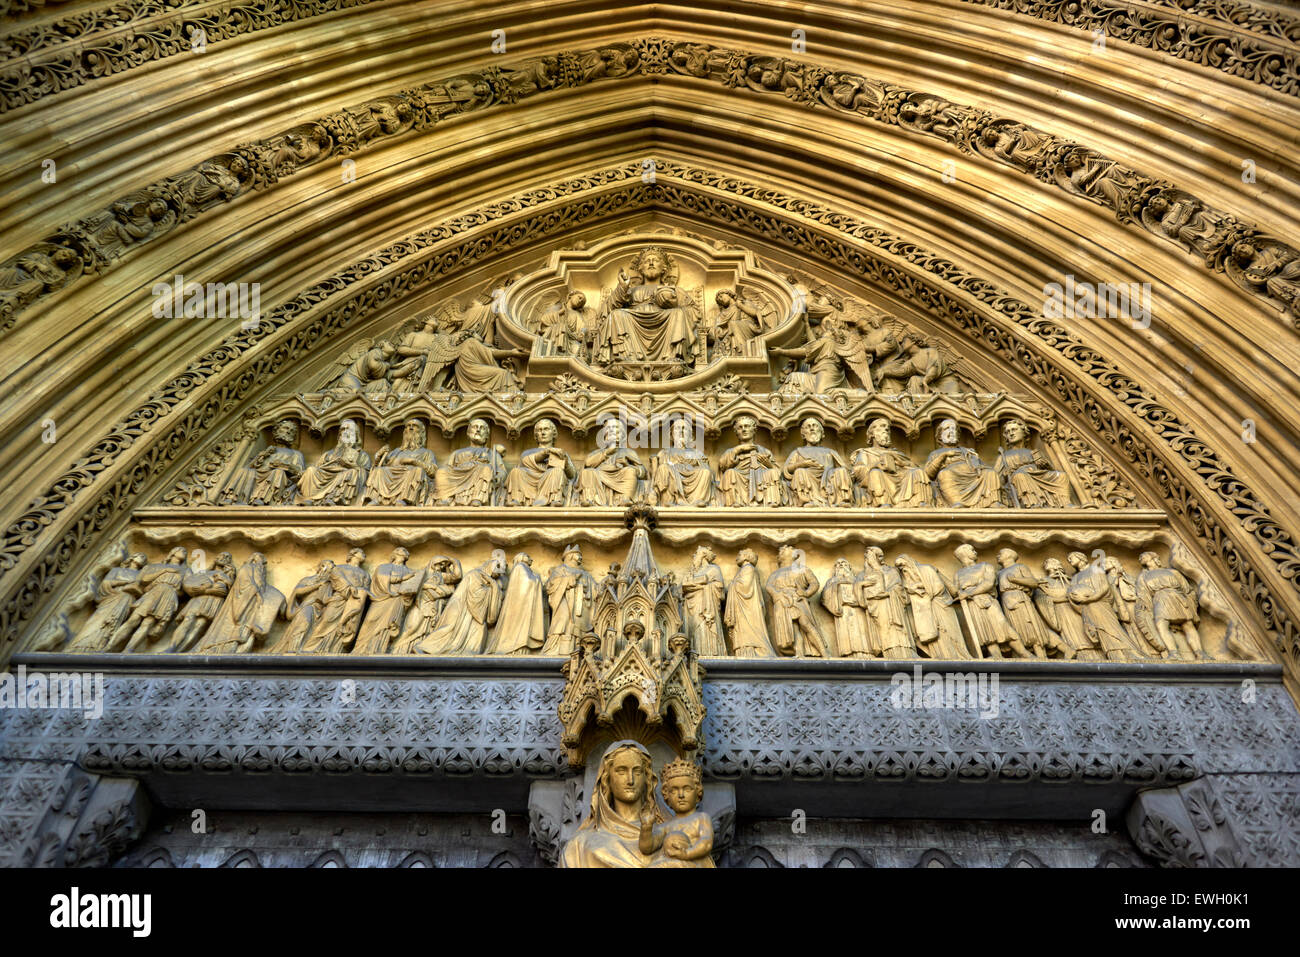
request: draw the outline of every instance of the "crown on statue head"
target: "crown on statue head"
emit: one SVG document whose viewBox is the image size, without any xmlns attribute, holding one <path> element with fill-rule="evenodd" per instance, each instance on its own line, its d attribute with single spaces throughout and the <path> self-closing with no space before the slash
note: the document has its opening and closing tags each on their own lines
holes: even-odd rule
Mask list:
<svg viewBox="0 0 1300 957">
<path fill-rule="evenodd" d="M 661 780 L 666 783 L 673 778 L 688 777 L 692 779 L 696 786 L 702 786 L 702 768 L 693 761 L 682 759 L 676 759 L 663 765 L 661 776 Z"/>
</svg>

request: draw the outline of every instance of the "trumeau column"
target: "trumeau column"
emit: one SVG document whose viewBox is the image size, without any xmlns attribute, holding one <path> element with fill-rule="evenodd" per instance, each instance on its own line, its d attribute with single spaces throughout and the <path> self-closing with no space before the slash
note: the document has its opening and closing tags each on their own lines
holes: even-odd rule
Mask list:
<svg viewBox="0 0 1300 957">
<path fill-rule="evenodd" d="M 71 867 L 108 865 L 142 834 L 148 820 L 151 805 L 138 781 L 132 778 L 107 777 L 85 771 L 70 763 L 0 758 L 0 794 L 6 795 L 0 809 L 0 867 Z"/>
</svg>

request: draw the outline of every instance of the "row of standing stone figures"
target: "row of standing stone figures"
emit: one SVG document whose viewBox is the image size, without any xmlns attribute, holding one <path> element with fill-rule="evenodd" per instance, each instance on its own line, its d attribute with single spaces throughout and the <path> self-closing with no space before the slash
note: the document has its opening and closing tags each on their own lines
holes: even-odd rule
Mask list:
<svg viewBox="0 0 1300 957">
<path fill-rule="evenodd" d="M 993 465 L 985 463 L 973 449 L 960 446 L 956 421 L 944 419 L 935 430 L 939 445 L 921 466 L 891 445 L 890 423 L 881 417 L 868 426 L 869 445 L 854 452 L 847 463 L 838 452 L 822 445 L 824 426 L 814 416 L 804 420 L 800 430 L 805 443 L 780 462 L 770 450 L 754 442 L 758 423 L 751 417 L 741 417 L 734 426 L 740 442 L 719 457 L 720 481 L 685 418 L 673 421 L 669 446 L 656 453 L 647 466 L 628 444 L 624 423 L 612 418 L 603 427 L 598 448 L 578 464 L 556 444 L 556 423 L 544 418 L 533 427 L 537 445 L 523 452 L 517 465 L 507 470 L 501 446 L 489 447 L 490 425 L 477 418 L 468 427 L 469 446 L 456 450 L 442 466 L 425 444 L 426 430 L 421 420 L 408 420 L 400 448 L 383 448 L 373 462 L 362 448 L 356 420 L 343 420 L 337 445 L 310 467 L 293 447 L 298 425 L 287 419 L 277 424 L 274 443 L 233 474 L 217 497 L 220 504 L 399 505 L 627 506 L 639 501 L 657 505 L 934 507 L 1063 507 L 1071 504 L 1069 479 L 1037 451 L 1025 447 L 1029 430 L 1020 418 L 1003 423 L 1004 448 Z"/>
<path fill-rule="evenodd" d="M 1115 558 L 1070 553 L 1068 563 L 1049 557 L 1038 576 L 1010 548 L 998 551 L 998 569 L 964 544 L 953 553 L 960 565 L 952 577 L 905 554 L 888 564 L 880 547 L 867 546 L 861 572 L 841 557 L 824 586 L 806 566 L 802 550 L 783 545 L 777 569 L 763 582 L 754 550 L 742 549 L 732 581 L 726 584 L 711 546 L 700 546 L 679 582 L 672 572 L 664 577 L 693 650 L 704 656 L 770 657 L 775 655 L 862 658 L 1054 657 L 1083 660 L 1206 657 L 1197 629 L 1199 618 L 1194 590 L 1179 571 L 1164 567 L 1154 552 L 1140 555 L 1141 572 L 1133 578 Z M 99 586 L 97 607 L 68 650 L 79 652 L 137 652 L 173 631 L 167 652 L 250 653 L 279 620 L 288 620 L 280 637 L 262 651 L 293 654 L 570 655 L 591 626 L 601 588 L 620 599 L 617 567 L 599 582 L 584 569 L 580 546 L 570 545 L 544 581 L 534 570 L 528 553 L 516 554 L 509 569 L 501 549 L 467 572 L 453 556 L 437 555 L 422 569 L 409 567 L 404 547 L 369 574 L 363 549 L 351 548 L 344 562 L 324 561 L 285 596 L 267 582 L 265 556 L 256 552 L 237 571 L 228 552 L 206 568 L 202 554 L 175 547 L 161 563 L 136 553 L 106 573 Z M 829 640 L 813 611 L 816 600 L 835 623 Z"/>
</svg>

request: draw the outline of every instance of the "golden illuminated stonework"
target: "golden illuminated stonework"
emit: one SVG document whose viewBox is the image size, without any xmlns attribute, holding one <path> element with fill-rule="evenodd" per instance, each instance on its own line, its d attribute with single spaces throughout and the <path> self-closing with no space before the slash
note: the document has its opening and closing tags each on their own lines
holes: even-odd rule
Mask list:
<svg viewBox="0 0 1300 957">
<path fill-rule="evenodd" d="M 252 3 L 246 7 L 1 1 L 0 128 L 8 173 L 0 258 L 0 488 L 0 864 L 542 864 L 565 867 L 1251 865 L 1300 863 L 1294 781 L 1300 729 L 1300 441 L 1300 291 L 1298 18 L 1253 0 L 1065 4 L 1051 0 L 720 6 L 716 12 L 587 2 L 578 15 L 543 4 Z M 301 841 L 201 844 L 179 816 L 197 806 L 250 816 L 222 834 L 308 827 Z M 957 783 L 982 817 L 980 837 L 961 842 Z M 391 847 L 349 842 L 360 832 L 398 834 Z M 818 821 L 819 844 L 793 827 L 800 814 Z"/>
</svg>

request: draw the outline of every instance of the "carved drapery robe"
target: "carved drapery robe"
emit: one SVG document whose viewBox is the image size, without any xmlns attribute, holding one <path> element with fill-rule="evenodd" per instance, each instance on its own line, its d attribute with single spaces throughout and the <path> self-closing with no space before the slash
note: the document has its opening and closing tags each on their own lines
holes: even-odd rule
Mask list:
<svg viewBox="0 0 1300 957">
<path fill-rule="evenodd" d="M 652 461 L 652 487 L 658 505 L 688 505 L 705 506 L 712 502 L 714 494 L 714 475 L 707 456 L 699 449 L 671 447 L 659 452 Z"/>
<path fill-rule="evenodd" d="M 841 457 L 831 449 L 819 446 L 802 446 L 789 453 L 782 472 L 790 481 L 792 495 L 795 505 L 833 506 L 852 505 L 854 497 L 852 478 Z"/>
<path fill-rule="evenodd" d="M 371 459 L 368 453 L 359 447 L 341 445 L 326 451 L 318 462 L 304 470 L 299 481 L 299 497 L 304 502 L 325 505 L 350 505 L 356 502 L 364 487 L 371 467 Z"/>
<path fill-rule="evenodd" d="M 941 447 L 930 453 L 925 468 L 926 474 L 936 485 L 943 502 L 950 507 L 986 508 L 999 506 L 1001 500 L 1001 483 L 997 472 L 980 460 L 978 454 L 972 449 L 960 447 Z"/>
<path fill-rule="evenodd" d="M 69 647 L 68 651 L 85 652 L 107 651 L 114 633 L 129 617 L 133 602 L 138 594 L 141 570 L 127 566 L 110 568 L 102 578 L 97 588 L 98 602 L 96 608 L 78 636 Z"/>
<path fill-rule="evenodd" d="M 730 506 L 778 506 L 784 503 L 785 496 L 781 473 L 771 452 L 761 445 L 746 443 L 725 451 L 719 459 L 719 469 L 723 472 L 720 489 L 726 504 Z"/>
<path fill-rule="evenodd" d="M 1025 448 L 1005 449 L 995 464 L 995 470 L 1010 484 L 1020 507 L 1064 507 L 1070 505 L 1070 482 L 1065 474 L 1050 467 L 1050 463 L 1040 452 Z"/>
<path fill-rule="evenodd" d="M 421 573 L 404 564 L 384 563 L 377 567 L 371 581 L 369 607 L 355 643 L 352 653 L 360 655 L 380 655 L 388 653 L 400 634 L 406 610 L 412 602 L 420 584 Z"/>
<path fill-rule="evenodd" d="M 1102 660 L 1102 655 L 1094 648 L 1084 632 L 1081 613 L 1071 604 L 1068 595 L 1070 579 L 1064 574 L 1044 579 L 1035 593 L 1035 602 L 1045 622 L 1058 633 L 1065 644 L 1074 650 L 1076 659 L 1083 661 L 1093 661 Z"/>
<path fill-rule="evenodd" d="M 151 640 L 156 638 L 175 617 L 181 602 L 180 593 L 184 576 L 188 568 L 183 564 L 160 562 L 146 565 L 140 573 L 139 584 L 144 590 L 132 605 L 131 614 L 152 619 L 148 634 Z"/>
<path fill-rule="evenodd" d="M 489 628 L 495 623 L 501 608 L 501 587 L 486 564 L 469 570 L 447 603 L 438 624 L 429 636 L 414 646 L 415 652 L 432 655 L 476 655 L 482 653 L 486 643 Z"/>
<path fill-rule="evenodd" d="M 220 504 L 240 504 L 263 505 L 285 504 L 291 501 L 296 490 L 296 484 L 305 468 L 305 460 L 301 452 L 284 446 L 271 446 L 257 455 L 250 464 L 237 470 L 227 482 L 219 497 Z"/>
<path fill-rule="evenodd" d="M 551 610 L 551 620 L 548 634 L 541 654 L 547 656 L 568 656 L 576 649 L 578 640 L 591 629 L 591 615 L 596 583 L 593 577 L 582 568 L 561 564 L 552 569 L 546 583 L 546 591 Z"/>
<path fill-rule="evenodd" d="M 723 628 L 722 604 L 724 595 L 724 583 L 721 571 L 716 564 L 707 563 L 700 567 L 692 569 L 685 574 L 681 583 L 684 599 L 686 634 L 697 654 L 703 657 L 726 657 L 727 651 Z"/>
<path fill-rule="evenodd" d="M 541 651 L 546 637 L 543 602 L 543 585 L 539 576 L 524 562 L 517 562 L 511 571 L 502 605 L 499 628 L 489 653 L 503 655 L 524 655 Z"/>
<path fill-rule="evenodd" d="M 1185 622 L 1195 625 L 1199 619 L 1195 598 L 1190 586 L 1182 574 L 1173 568 L 1158 567 L 1145 569 L 1139 573 L 1135 581 L 1135 589 L 1137 596 L 1135 616 L 1143 633 L 1151 643 L 1158 646 L 1169 640 L 1162 637 L 1159 632 L 1159 624 L 1163 623 L 1181 626 Z M 1167 648 L 1171 655 L 1178 656 L 1179 650 L 1176 640 Z"/>
<path fill-rule="evenodd" d="M 961 602 L 971 636 L 980 649 L 987 649 L 992 645 L 1000 646 L 1019 640 L 1019 636 L 1006 617 L 997 597 L 997 580 L 995 567 L 989 562 L 979 562 L 956 570 L 954 584 L 959 598 L 968 595 Z"/>
<path fill-rule="evenodd" d="M 796 569 L 792 566 L 785 566 L 774 571 L 767 581 L 767 590 L 772 599 L 772 641 L 777 651 L 784 655 L 794 655 L 797 647 L 796 640 L 800 635 L 799 621 L 804 622 L 811 630 L 820 635 L 820 630 L 817 625 L 808 599 L 817 593 L 819 587 L 815 575 L 807 568 Z"/>
<path fill-rule="evenodd" d="M 625 447 L 616 447 L 607 455 L 605 450 L 598 450 L 587 457 L 584 468 L 579 472 L 578 485 L 580 503 L 585 506 L 628 506 L 638 498 L 641 490 L 641 480 L 647 472 L 635 452 Z"/>
<path fill-rule="evenodd" d="M 457 346 L 458 356 L 455 362 L 455 382 L 460 391 L 471 393 L 495 393 L 511 391 L 517 387 L 517 382 L 513 373 L 500 367 L 490 347 L 478 338 L 469 338 Z"/>
<path fill-rule="evenodd" d="M 926 507 L 934 505 L 934 494 L 928 478 L 922 468 L 914 464 L 905 453 L 889 447 L 873 446 L 859 449 L 854 453 L 852 473 L 855 483 L 863 492 L 863 504 L 874 507 L 893 505 L 909 507 Z"/>
<path fill-rule="evenodd" d="M 249 561 L 239 568 L 230 591 L 210 625 L 199 649 L 200 654 L 228 654 L 244 651 L 251 651 L 256 640 L 266 635 L 285 607 L 284 595 L 266 582 L 265 566 Z"/>
<path fill-rule="evenodd" d="M 434 499 L 439 503 L 462 505 L 492 505 L 506 473 L 506 466 L 499 453 L 494 448 L 470 446 L 453 451 L 446 465 L 436 470 Z"/>
<path fill-rule="evenodd" d="M 182 580 L 182 589 L 187 597 L 178 627 L 178 638 L 186 623 L 196 618 L 209 623 L 217 613 L 233 584 L 234 576 L 229 572 L 219 567 L 205 570 L 187 569 Z"/>
<path fill-rule="evenodd" d="M 349 564 L 338 564 L 329 574 L 330 594 L 316 623 L 300 649 L 305 653 L 336 654 L 344 653 L 352 645 L 360 625 L 365 604 L 369 596 L 370 576 L 362 567 Z"/>
<path fill-rule="evenodd" d="M 1094 648 L 1098 649 L 1107 660 L 1131 660 L 1130 645 L 1116 613 L 1110 586 L 1103 567 L 1099 562 L 1093 562 L 1078 570 L 1071 580 L 1067 593 L 1069 600 L 1080 612 L 1084 634 Z"/>
<path fill-rule="evenodd" d="M 321 614 L 332 593 L 329 586 L 330 572 L 318 572 L 300 580 L 290 595 L 287 613 L 291 618 L 276 647 L 276 651 L 290 654 L 299 652 L 303 643 Z"/>
<path fill-rule="evenodd" d="M 665 284 L 645 284 L 635 285 L 619 282 L 612 291 L 609 301 L 610 306 L 600 330 L 596 353 L 602 362 L 681 359 L 689 360 L 695 352 L 698 315 L 692 294 L 676 286 Z"/>
<path fill-rule="evenodd" d="M 752 565 L 741 566 L 728 587 L 724 614 L 732 655 L 739 658 L 760 658 L 775 657 L 768 633 L 766 621 L 763 583 L 757 569 Z"/>
<path fill-rule="evenodd" d="M 372 469 L 366 484 L 366 498 L 368 502 L 385 506 L 398 504 L 425 505 L 429 488 L 437 469 L 435 454 L 427 448 L 412 449 L 398 448 L 390 451 L 385 455 L 381 463 Z"/>
<path fill-rule="evenodd" d="M 529 448 L 521 455 L 519 463 L 509 471 L 506 480 L 506 503 L 512 505 L 553 506 L 565 506 L 568 502 L 571 488 L 576 472 L 571 460 L 563 451 L 553 446 Z"/>
<path fill-rule="evenodd" d="M 938 660 L 969 659 L 971 656 L 963 640 L 956 610 L 952 603 L 954 597 L 941 572 L 931 564 L 917 564 L 918 580 L 910 582 L 906 587 L 910 597 L 909 603 L 916 634 L 918 647 L 932 659 Z"/>
<path fill-rule="evenodd" d="M 414 646 L 429 636 L 436 627 L 449 598 L 454 592 L 456 583 L 460 580 L 458 572 L 446 575 L 435 569 L 427 569 L 419 589 L 414 607 L 409 611 L 400 636 L 390 653 L 397 654 L 410 654 L 415 652 Z"/>
<path fill-rule="evenodd" d="M 1048 648 L 1053 642 L 1033 600 L 1033 595 L 1039 584 L 1039 579 L 1028 566 L 1022 563 L 1015 563 L 997 571 L 997 575 L 1002 607 L 1006 616 L 1027 648 Z"/>
<path fill-rule="evenodd" d="M 908 629 L 906 594 L 902 586 L 901 577 L 895 567 L 883 566 L 879 569 L 866 568 L 859 576 L 857 580 L 862 602 L 873 630 L 875 643 L 879 646 L 881 656 L 888 659 L 911 658 L 914 653 L 913 639 Z"/>
<path fill-rule="evenodd" d="M 837 657 L 858 658 L 876 657 L 878 650 L 873 644 L 855 578 L 851 573 L 846 575 L 837 574 L 828 580 L 822 591 L 821 602 L 834 619 L 835 651 Z"/>
</svg>

